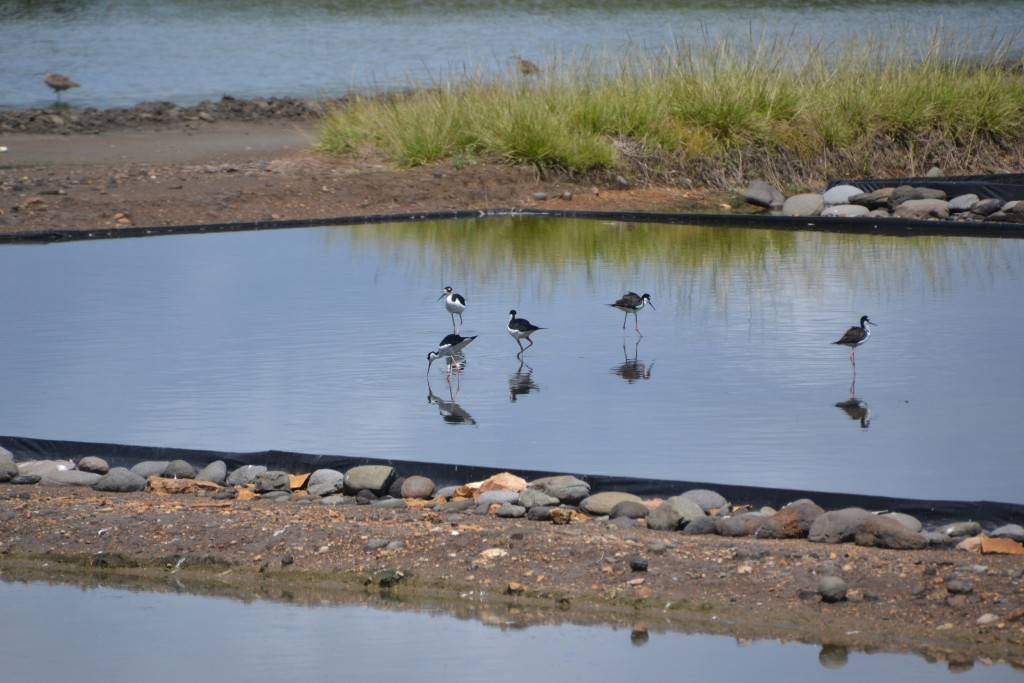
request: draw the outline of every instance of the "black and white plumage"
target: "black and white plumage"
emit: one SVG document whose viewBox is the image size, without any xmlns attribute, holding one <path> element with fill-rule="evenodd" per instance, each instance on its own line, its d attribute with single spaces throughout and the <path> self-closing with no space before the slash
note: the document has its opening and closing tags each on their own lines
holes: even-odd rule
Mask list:
<svg viewBox="0 0 1024 683">
<path fill-rule="evenodd" d="M 465 310 L 467 306 L 465 298 L 461 295 L 453 291 L 452 287 L 446 285 L 441 296 L 437 300 L 445 299 L 445 309 L 452 315 L 453 328 L 457 333 L 461 331 L 462 319 L 462 314 Z M 459 324 L 457 328 L 455 325 L 455 317 L 456 313 L 459 317 Z"/>
<path fill-rule="evenodd" d="M 633 292 L 628 292 L 614 303 L 609 305 L 625 313 L 623 327 L 624 330 L 629 314 L 633 314 L 635 321 L 635 328 L 638 334 L 642 336 L 642 332 L 638 329 L 637 313 L 646 305 L 650 305 L 652 309 L 656 310 L 651 301 L 651 296 L 647 293 L 640 295 Z"/>
<path fill-rule="evenodd" d="M 856 348 L 865 343 L 870 336 L 870 331 L 867 325 L 877 325 L 869 320 L 869 316 L 865 315 L 861 317 L 859 326 L 852 326 L 843 334 L 841 338 L 832 344 L 847 346 L 851 348 L 850 356 L 851 362 L 855 364 L 854 355 Z"/>
<path fill-rule="evenodd" d="M 458 366 L 455 356 L 460 353 L 466 346 L 476 338 L 476 336 L 467 337 L 463 337 L 457 334 L 449 334 L 444 337 L 438 345 L 438 350 L 429 352 L 427 356 L 428 362 L 428 374 L 433 361 L 444 356 L 450 358 L 453 365 Z"/>
<path fill-rule="evenodd" d="M 509 313 L 509 321 L 507 325 L 507 329 L 509 333 L 516 341 L 520 348 L 520 355 L 528 348 L 534 344 L 530 337 L 533 333 L 544 328 L 534 325 L 525 319 L 517 317 L 517 311 L 513 309 Z M 530 343 L 525 347 L 523 346 L 522 341 L 524 338 Z"/>
</svg>

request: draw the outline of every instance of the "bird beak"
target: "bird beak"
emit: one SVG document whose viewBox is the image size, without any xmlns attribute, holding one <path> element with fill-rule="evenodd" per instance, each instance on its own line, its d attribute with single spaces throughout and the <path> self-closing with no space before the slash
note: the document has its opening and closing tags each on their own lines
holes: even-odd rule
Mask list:
<svg viewBox="0 0 1024 683">
<path fill-rule="evenodd" d="M 868 319 L 867 323 L 873 326 L 877 326 L 877 324 L 869 320 Z"/>
<path fill-rule="evenodd" d="M 656 310 L 656 308 L 654 307 L 652 302 L 648 299 L 647 304 L 654 310 Z"/>
<path fill-rule="evenodd" d="M 442 293 L 435 301 L 439 301 L 445 297 L 446 295 L 446 293 Z"/>
</svg>

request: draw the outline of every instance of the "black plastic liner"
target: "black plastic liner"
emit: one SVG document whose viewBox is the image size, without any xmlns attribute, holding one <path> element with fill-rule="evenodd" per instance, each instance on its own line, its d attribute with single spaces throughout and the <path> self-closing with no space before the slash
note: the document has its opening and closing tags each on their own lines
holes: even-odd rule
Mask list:
<svg viewBox="0 0 1024 683">
<path fill-rule="evenodd" d="M 130 467 L 142 461 L 185 460 L 197 468 L 222 459 L 230 471 L 245 465 L 263 465 L 269 469 L 301 474 L 324 468 L 345 471 L 355 466 L 368 464 L 393 466 L 401 477 L 418 475 L 430 477 L 438 486 L 455 485 L 482 480 L 498 472 L 501 468 L 334 455 L 300 453 L 274 450 L 246 453 L 50 440 L 12 436 L 0 436 L 0 445 L 12 452 L 17 460 L 70 460 L 76 462 L 87 455 L 100 456 L 112 466 Z M 662 480 L 565 472 L 536 471 L 511 468 L 507 470 L 529 481 L 545 476 L 571 474 L 590 484 L 592 492 L 611 491 L 629 492 L 645 498 L 667 498 L 691 489 L 708 489 L 716 491 L 736 505 L 769 506 L 777 509 L 797 499 L 809 498 L 828 511 L 857 506 L 874 511 L 892 511 L 910 514 L 932 528 L 952 522 L 974 520 L 990 530 L 1006 524 L 1024 522 L 1024 505 L 985 501 L 956 501 L 901 499 L 889 497 L 673 480 Z"/>
<path fill-rule="evenodd" d="M 885 187 L 896 187 L 904 185 L 942 190 L 951 198 L 965 194 L 976 194 L 980 199 L 995 198 L 1005 202 L 1013 200 L 1024 200 L 1024 173 L 1014 174 L 966 175 L 960 176 L 928 176 L 881 179 L 831 180 L 827 185 L 827 189 L 839 185 L 851 185 L 869 193 Z"/>
</svg>

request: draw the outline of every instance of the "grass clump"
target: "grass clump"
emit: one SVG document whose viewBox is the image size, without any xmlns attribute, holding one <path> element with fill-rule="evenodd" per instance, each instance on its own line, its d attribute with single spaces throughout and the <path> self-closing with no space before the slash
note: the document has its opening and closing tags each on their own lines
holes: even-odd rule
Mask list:
<svg viewBox="0 0 1024 683">
<path fill-rule="evenodd" d="M 788 185 L 815 182 L 828 175 L 885 174 L 905 175 L 921 166 L 941 165 L 949 172 L 994 171 L 1020 157 L 1024 145 L 1024 61 L 1010 58 L 1012 45 L 987 45 L 977 59 L 978 49 L 936 33 L 915 53 L 896 41 L 870 40 L 838 47 L 771 42 L 744 47 L 726 41 L 700 47 L 674 45 L 655 54 L 631 52 L 617 59 L 552 60 L 539 75 L 524 77 L 513 70 L 488 79 L 478 74 L 402 94 L 355 98 L 327 113 L 321 125 L 318 146 L 323 151 L 346 154 L 370 146 L 406 167 L 449 159 L 456 163 L 481 157 L 534 166 L 543 173 L 629 172 L 650 179 L 684 178 L 693 185 L 727 186 L 755 174 Z"/>
</svg>

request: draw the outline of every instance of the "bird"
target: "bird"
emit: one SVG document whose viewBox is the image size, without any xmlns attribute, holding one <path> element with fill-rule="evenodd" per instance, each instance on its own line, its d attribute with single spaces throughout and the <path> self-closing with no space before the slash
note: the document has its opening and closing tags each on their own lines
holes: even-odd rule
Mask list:
<svg viewBox="0 0 1024 683">
<path fill-rule="evenodd" d="M 651 308 L 656 310 L 651 301 L 650 295 L 646 293 L 641 296 L 633 292 L 628 292 L 614 303 L 609 305 L 625 313 L 623 325 L 624 330 L 630 312 L 634 315 L 636 331 L 642 336 L 642 332 L 639 330 L 636 315 L 646 304 L 651 306 Z"/>
<path fill-rule="evenodd" d="M 855 368 L 855 361 L 854 357 L 855 349 L 866 342 L 870 336 L 869 324 L 874 326 L 877 324 L 871 321 L 867 315 L 862 315 L 859 326 L 852 326 L 843 334 L 841 338 L 832 343 L 835 345 L 843 345 L 851 348 L 850 359 Z"/>
<path fill-rule="evenodd" d="M 427 353 L 428 365 L 428 374 L 433 361 L 441 357 L 450 357 L 452 365 L 459 366 L 454 356 L 459 353 L 470 343 L 476 338 L 476 335 L 469 337 L 463 337 L 457 334 L 449 334 L 444 337 L 438 345 L 438 350 Z"/>
<path fill-rule="evenodd" d="M 64 90 L 81 87 L 80 85 L 67 77 L 62 75 L 53 73 L 47 69 L 43 74 L 45 84 L 54 90 L 57 94 L 58 102 L 60 102 L 61 95 Z"/>
<path fill-rule="evenodd" d="M 437 300 L 445 299 L 445 309 L 452 315 L 453 329 L 456 333 L 461 332 L 462 318 L 462 314 L 465 310 L 467 305 L 465 298 L 461 295 L 453 291 L 452 287 L 446 285 L 441 296 Z M 459 314 L 459 326 L 455 327 L 455 314 Z"/>
<path fill-rule="evenodd" d="M 522 318 L 517 318 L 517 311 L 513 309 L 509 311 L 509 321 L 507 327 L 508 333 L 518 342 L 520 349 L 519 357 L 526 349 L 533 345 L 530 335 L 538 330 L 545 329 L 534 325 L 527 320 Z M 522 338 L 526 338 L 529 343 L 524 349 L 522 342 Z"/>
<path fill-rule="evenodd" d="M 524 59 L 519 55 L 513 55 L 518 72 L 523 76 L 535 76 L 539 74 L 541 70 L 537 65 L 530 61 Z"/>
</svg>

